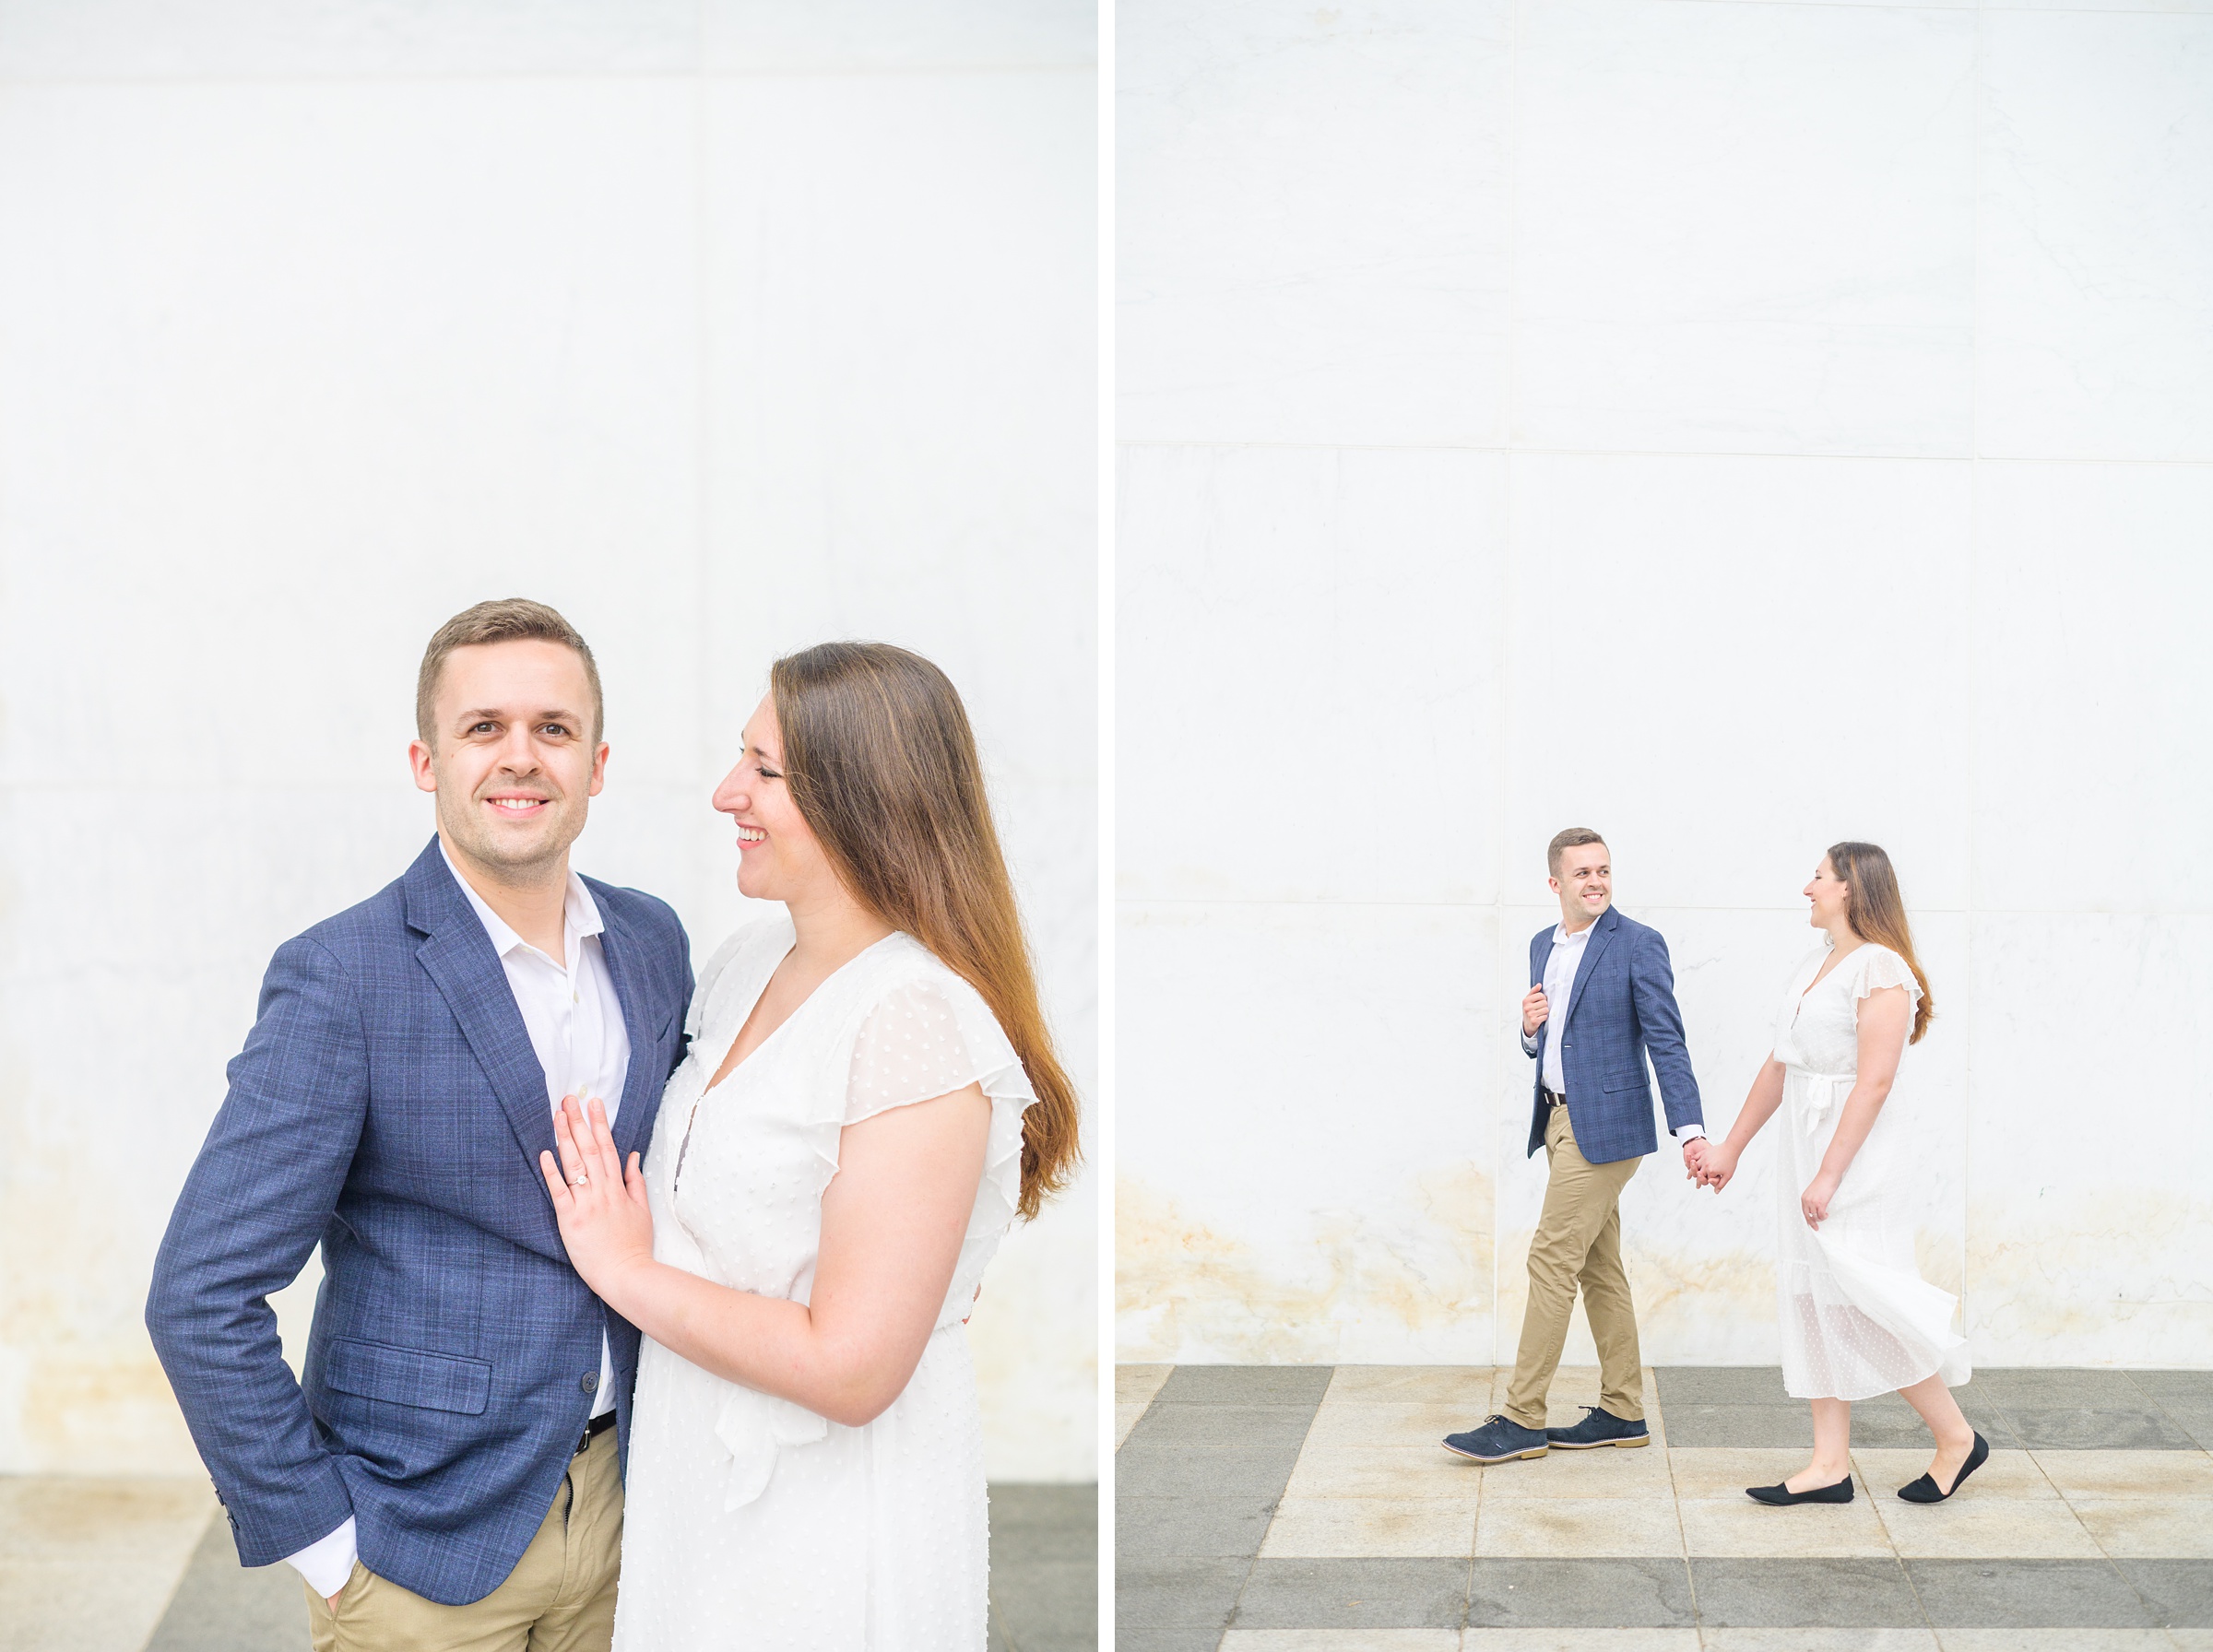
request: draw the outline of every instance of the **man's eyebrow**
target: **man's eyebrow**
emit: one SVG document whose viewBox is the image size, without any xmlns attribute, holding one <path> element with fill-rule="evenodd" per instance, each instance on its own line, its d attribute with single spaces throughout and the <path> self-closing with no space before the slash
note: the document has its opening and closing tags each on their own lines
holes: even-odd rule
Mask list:
<svg viewBox="0 0 2213 1652">
<path fill-rule="evenodd" d="M 457 714 L 456 726 L 466 727 L 480 721 L 497 721 L 505 719 L 514 714 L 504 708 L 487 707 L 466 711 Z M 582 721 L 580 714 L 565 708 L 543 709 L 531 714 L 532 722 L 559 721 L 575 723 Z"/>
</svg>

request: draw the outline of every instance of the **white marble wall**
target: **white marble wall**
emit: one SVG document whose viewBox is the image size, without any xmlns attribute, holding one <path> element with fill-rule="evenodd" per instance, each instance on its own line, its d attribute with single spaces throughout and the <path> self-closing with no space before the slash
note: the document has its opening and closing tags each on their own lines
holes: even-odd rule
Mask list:
<svg viewBox="0 0 2213 1652">
<path fill-rule="evenodd" d="M 1797 891 L 1828 842 L 1871 837 L 1897 857 L 1940 1013 L 1891 1104 L 1912 1109 L 1929 1164 L 1923 1269 L 1964 1296 L 1976 1357 L 1986 1363 L 2213 1364 L 2213 1092 L 2197 1045 L 2212 971 L 2213 675 L 2213 18 L 2204 6 L 1886 6 L 1646 0 L 1360 0 L 1323 10 L 1278 0 L 1125 0 L 1118 13 L 1118 1356 L 1127 1360 L 1511 1361 L 1544 1169 L 1524 1156 L 1530 1068 L 1510 1033 L 1531 935 L 1551 920 L 1543 845 L 1568 823 L 1608 832 L 1621 906 L 1668 935 L 1710 1127 L 1725 1129 L 1761 1056 L 1781 977 L 1813 941 Z M 1759 1149 L 1720 1201 L 1651 1160 L 1625 1198 L 1648 1360 L 1772 1363 L 1772 1176 Z"/>
<path fill-rule="evenodd" d="M 1095 1068 L 1095 116 L 1093 18 L 1082 0 L 773 5 L 743 0 L 370 5 L 359 0 L 0 0 L 0 1469 L 189 1469 L 195 1460 L 139 1324 L 146 1274 L 177 1187 L 216 1107 L 273 946 L 397 875 L 432 829 L 406 768 L 415 663 L 432 629 L 472 600 L 522 592 L 559 605 L 596 645 L 607 683 L 610 776 L 576 856 L 581 868 L 671 898 L 704 956 L 740 916 L 726 826 L 706 806 L 776 652 L 836 634 L 890 637 L 932 655 L 964 689 L 980 728 L 1059 1033 L 1085 1087 Z M 1095 1474 L 1095 1194 L 1088 1179 L 1007 1245 L 974 1324 L 996 1476 L 1083 1480 Z M 301 1286 L 283 1304 L 295 1339 L 309 1304 Z"/>
</svg>

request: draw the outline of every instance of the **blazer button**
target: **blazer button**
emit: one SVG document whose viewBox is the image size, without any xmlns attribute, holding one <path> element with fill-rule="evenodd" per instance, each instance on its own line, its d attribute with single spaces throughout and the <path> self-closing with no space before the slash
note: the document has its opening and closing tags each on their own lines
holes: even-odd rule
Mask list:
<svg viewBox="0 0 2213 1652">
<path fill-rule="evenodd" d="M 595 1392 L 598 1385 L 598 1373 L 588 1372 L 580 1378 L 580 1388 L 584 1393 L 588 1395 Z"/>
</svg>

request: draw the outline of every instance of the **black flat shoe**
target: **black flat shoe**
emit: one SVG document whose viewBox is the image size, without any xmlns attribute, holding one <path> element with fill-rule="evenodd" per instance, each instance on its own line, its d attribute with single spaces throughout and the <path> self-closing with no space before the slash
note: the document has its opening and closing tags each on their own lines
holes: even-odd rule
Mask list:
<svg viewBox="0 0 2213 1652">
<path fill-rule="evenodd" d="M 1986 1440 L 1977 1432 L 1974 1436 L 1973 1447 L 1948 1491 L 1940 1491 L 1931 1474 L 1925 1472 L 1915 1481 L 1899 1490 L 1897 1494 L 1900 1500 L 1917 1504 L 1935 1504 L 1946 1500 L 1956 1492 L 1968 1477 L 1987 1461 L 1990 1452 Z"/>
<path fill-rule="evenodd" d="M 1854 1500 L 1852 1479 L 1849 1471 L 1844 1479 L 1831 1485 L 1797 1493 L 1791 1492 L 1785 1483 L 1746 1489 L 1747 1495 L 1763 1504 L 1779 1506 L 1807 1503 L 1847 1504 Z"/>
</svg>

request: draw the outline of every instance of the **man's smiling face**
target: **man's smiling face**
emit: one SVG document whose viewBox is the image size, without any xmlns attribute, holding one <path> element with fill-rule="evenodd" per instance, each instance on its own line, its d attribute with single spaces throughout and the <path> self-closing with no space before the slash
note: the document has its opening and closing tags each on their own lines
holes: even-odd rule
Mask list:
<svg viewBox="0 0 2213 1652">
<path fill-rule="evenodd" d="M 1564 921 L 1578 927 L 1594 921 L 1606 911 L 1611 900 L 1610 852 L 1603 843 L 1572 846 L 1563 851 L 1558 875 L 1551 879 L 1551 887 L 1561 899 Z"/>
<path fill-rule="evenodd" d="M 580 655 L 561 643 L 529 638 L 457 648 L 446 658 L 436 687 L 432 747 L 419 739 L 409 746 L 418 786 L 436 794 L 439 829 L 452 849 L 503 881 L 533 881 L 554 869 L 585 825 L 589 798 L 601 789 L 607 749 L 599 740 L 590 681 Z"/>
</svg>

